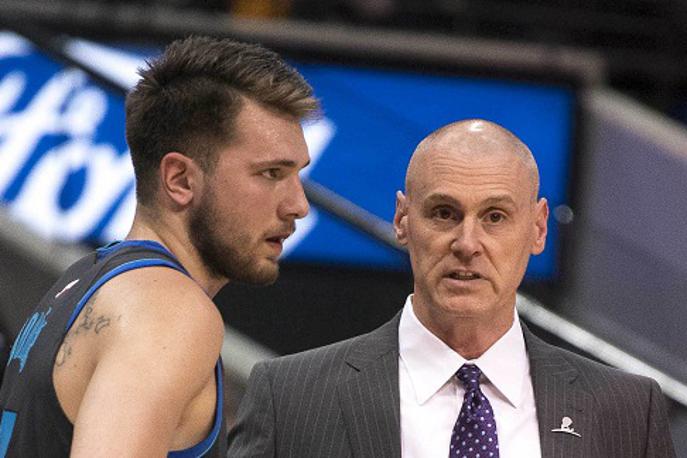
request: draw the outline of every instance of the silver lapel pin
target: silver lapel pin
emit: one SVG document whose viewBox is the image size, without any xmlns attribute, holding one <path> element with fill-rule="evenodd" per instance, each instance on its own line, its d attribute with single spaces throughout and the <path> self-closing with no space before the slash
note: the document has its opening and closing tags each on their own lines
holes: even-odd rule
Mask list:
<svg viewBox="0 0 687 458">
<path fill-rule="evenodd" d="M 560 428 L 552 429 L 551 432 L 571 434 L 577 437 L 581 437 L 581 435 L 574 430 L 571 426 L 573 422 L 570 417 L 564 416 L 562 419 Z"/>
</svg>

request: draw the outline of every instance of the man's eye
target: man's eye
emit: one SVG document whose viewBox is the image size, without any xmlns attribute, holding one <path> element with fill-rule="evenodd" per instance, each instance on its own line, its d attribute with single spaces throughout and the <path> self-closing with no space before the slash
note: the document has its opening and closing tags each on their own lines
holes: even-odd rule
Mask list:
<svg viewBox="0 0 687 458">
<path fill-rule="evenodd" d="M 267 169 L 260 173 L 266 178 L 271 179 L 277 179 L 281 176 L 281 172 L 279 168 L 269 168 L 271 169 Z"/>
<path fill-rule="evenodd" d="M 505 215 L 499 212 L 492 212 L 487 215 L 488 222 L 494 224 L 500 223 L 501 222 L 505 219 Z"/>
<path fill-rule="evenodd" d="M 445 207 L 442 207 L 434 209 L 433 214 L 434 217 L 441 220 L 448 220 L 453 218 L 454 216 L 454 212 L 449 208 Z"/>
</svg>

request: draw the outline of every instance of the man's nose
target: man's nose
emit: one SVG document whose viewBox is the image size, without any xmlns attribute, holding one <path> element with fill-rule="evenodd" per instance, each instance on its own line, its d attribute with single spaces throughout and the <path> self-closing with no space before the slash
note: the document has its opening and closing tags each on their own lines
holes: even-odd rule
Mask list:
<svg viewBox="0 0 687 458">
<path fill-rule="evenodd" d="M 465 218 L 456 229 L 454 233 L 454 237 L 451 242 L 450 248 L 454 255 L 463 260 L 468 260 L 480 254 L 481 253 L 480 230 L 479 222 L 472 218 Z"/>
<path fill-rule="evenodd" d="M 309 204 L 305 194 L 302 182 L 299 176 L 296 175 L 287 193 L 286 199 L 283 204 L 283 217 L 287 218 L 300 219 L 306 216 L 309 211 Z"/>
</svg>

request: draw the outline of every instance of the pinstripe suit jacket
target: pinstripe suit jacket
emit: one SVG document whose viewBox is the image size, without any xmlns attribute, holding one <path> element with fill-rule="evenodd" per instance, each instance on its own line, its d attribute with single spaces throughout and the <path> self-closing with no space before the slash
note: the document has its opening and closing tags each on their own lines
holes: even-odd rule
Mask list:
<svg viewBox="0 0 687 458">
<path fill-rule="evenodd" d="M 251 375 L 247 391 L 238 411 L 235 425 L 229 435 L 229 457 L 280 457 L 303 458 L 318 457 L 395 458 L 401 456 L 399 399 L 398 332 L 399 315 L 373 332 L 325 347 L 256 364 Z M 573 457 L 590 458 L 674 457 L 663 396 L 656 382 L 650 379 L 621 372 L 543 342 L 523 326 L 536 402 L 542 453 L 543 458 Z M 573 427 L 582 437 L 550 431 L 560 427 L 563 415 L 574 419 Z"/>
</svg>

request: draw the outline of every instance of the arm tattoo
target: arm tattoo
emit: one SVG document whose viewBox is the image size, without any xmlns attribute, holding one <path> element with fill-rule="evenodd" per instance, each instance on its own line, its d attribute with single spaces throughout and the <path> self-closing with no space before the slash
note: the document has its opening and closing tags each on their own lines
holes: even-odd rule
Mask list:
<svg viewBox="0 0 687 458">
<path fill-rule="evenodd" d="M 65 364 L 73 352 L 72 342 L 80 335 L 86 334 L 92 329 L 95 334 L 99 334 L 102 330 L 111 325 L 111 319 L 108 315 L 101 314 L 95 318 L 94 305 L 98 294 L 97 290 L 85 305 L 80 314 L 78 323 L 71 328 L 65 337 L 56 357 L 55 366 L 59 367 Z"/>
<path fill-rule="evenodd" d="M 111 318 L 100 315 L 102 316 L 99 316 L 95 324 L 95 333 L 97 334 L 104 328 L 110 325 L 110 319 Z"/>
</svg>

